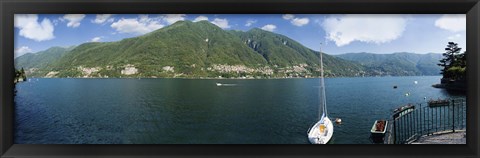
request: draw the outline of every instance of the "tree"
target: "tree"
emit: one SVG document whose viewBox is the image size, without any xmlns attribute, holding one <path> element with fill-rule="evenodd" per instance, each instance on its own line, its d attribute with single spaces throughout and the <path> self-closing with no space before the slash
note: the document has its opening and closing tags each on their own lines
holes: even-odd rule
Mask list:
<svg viewBox="0 0 480 158">
<path fill-rule="evenodd" d="M 465 50 L 462 54 L 461 51 L 462 48 L 459 48 L 457 43 L 452 42 L 448 42 L 448 44 L 446 48 L 445 47 L 446 52 L 442 54 L 444 56 L 437 65 L 441 66 L 444 68 L 440 71 L 443 76 L 442 83 L 444 79 L 449 81 L 454 80 L 464 80 L 466 77 L 466 52 Z"/>
<path fill-rule="evenodd" d="M 439 60 L 440 62 L 440 64 L 436 64 L 443 67 L 442 71 L 441 69 L 441 73 L 443 76 L 443 78 L 451 78 L 452 76 L 451 71 L 448 71 L 449 68 L 459 65 L 457 61 L 459 61 L 459 58 L 462 58 L 459 54 L 462 48 L 458 47 L 458 44 L 453 42 L 448 42 L 447 48 L 445 48 L 446 52 L 442 54 L 444 57 L 443 59 Z"/>
<path fill-rule="evenodd" d="M 441 63 L 436 65 L 443 67 L 443 70 L 442 68 L 440 74 L 441 74 L 445 77 L 447 66 L 447 60 L 446 59 L 443 59 L 439 60 L 440 62 Z"/>
<path fill-rule="evenodd" d="M 466 51 L 465 51 L 462 53 L 457 55 L 457 59 L 458 59 L 455 66 L 459 66 L 463 68 L 467 67 L 466 66 Z"/>
<path fill-rule="evenodd" d="M 462 80 L 466 79 L 466 51 L 463 52 L 463 53 L 456 55 L 456 59 L 455 61 L 449 69 L 447 70 L 448 74 L 450 74 L 452 79 L 457 80 Z"/>
<path fill-rule="evenodd" d="M 450 68 L 446 71 L 451 75 L 451 78 L 456 80 L 461 79 L 464 77 L 465 72 L 466 72 L 464 67 L 462 67 L 454 66 Z"/>
<path fill-rule="evenodd" d="M 26 80 L 26 76 L 23 66 L 20 71 L 21 76 L 23 80 Z"/>
</svg>

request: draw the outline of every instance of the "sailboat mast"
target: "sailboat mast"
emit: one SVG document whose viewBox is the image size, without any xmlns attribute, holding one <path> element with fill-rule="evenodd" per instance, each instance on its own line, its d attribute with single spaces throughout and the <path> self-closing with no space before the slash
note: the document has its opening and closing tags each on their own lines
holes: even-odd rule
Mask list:
<svg viewBox="0 0 480 158">
<path fill-rule="evenodd" d="M 321 47 L 322 43 L 320 43 L 320 52 L 319 50 L 320 56 L 320 67 L 321 71 L 320 88 L 320 97 L 321 101 L 320 108 L 322 109 L 323 113 L 320 114 L 320 119 L 322 119 L 322 116 L 325 117 L 327 116 L 326 101 L 325 89 L 324 78 L 323 58 Z"/>
</svg>

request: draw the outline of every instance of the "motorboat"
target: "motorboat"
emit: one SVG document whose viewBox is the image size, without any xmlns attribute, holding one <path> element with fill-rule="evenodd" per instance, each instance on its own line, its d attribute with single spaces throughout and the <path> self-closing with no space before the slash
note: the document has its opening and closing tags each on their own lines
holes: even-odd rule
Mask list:
<svg viewBox="0 0 480 158">
<path fill-rule="evenodd" d="M 415 110 L 415 106 L 411 104 L 406 104 L 408 105 L 405 105 L 395 109 L 393 112 L 394 112 L 393 117 L 396 118 L 407 114 L 414 111 Z"/>
<path fill-rule="evenodd" d="M 447 99 L 440 99 L 434 100 L 432 99 L 428 101 L 428 106 L 432 107 L 441 106 L 446 106 L 450 104 L 450 101 Z"/>
</svg>

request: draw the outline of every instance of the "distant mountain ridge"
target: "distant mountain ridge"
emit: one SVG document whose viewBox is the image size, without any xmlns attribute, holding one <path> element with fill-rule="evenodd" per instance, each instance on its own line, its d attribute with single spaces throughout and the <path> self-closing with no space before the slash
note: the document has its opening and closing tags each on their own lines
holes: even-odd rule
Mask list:
<svg viewBox="0 0 480 158">
<path fill-rule="evenodd" d="M 80 77 L 84 78 L 97 77 L 158 77 L 207 78 L 274 78 L 297 77 L 319 77 L 319 52 L 310 49 L 291 39 L 286 36 L 255 28 L 245 32 L 241 31 L 225 30 L 207 21 L 194 22 L 188 21 L 179 21 L 171 25 L 138 37 L 128 38 L 114 42 L 95 42 L 85 43 L 70 49 L 55 47 L 33 54 L 27 54 L 15 59 L 16 68 L 25 67 L 28 76 L 39 77 Z M 407 65 L 417 60 L 408 58 L 408 61 L 382 59 L 393 63 L 383 62 L 372 60 L 370 65 L 354 59 L 371 58 L 351 55 L 337 56 L 323 54 L 326 77 L 345 77 L 383 75 L 417 75 L 416 71 L 407 66 L 400 66 L 406 70 L 391 71 L 380 66 Z M 428 67 L 418 70 L 423 74 L 427 74 L 429 66 L 428 62 L 419 62 L 421 60 L 430 61 L 426 59 L 419 59 L 417 63 L 422 67 Z M 416 73 L 398 73 L 403 71 Z"/>
<path fill-rule="evenodd" d="M 72 49 L 76 47 L 72 46 L 70 47 L 52 47 L 46 50 L 35 53 L 28 53 L 18 57 L 15 60 L 15 66 L 18 70 L 21 67 L 28 70 L 29 69 L 36 69 L 40 68 L 45 67 L 51 64 L 56 60 L 58 59 L 67 52 L 72 50 Z"/>
<path fill-rule="evenodd" d="M 351 61 L 357 62 L 364 66 L 374 74 L 372 75 L 382 75 L 402 76 L 425 75 L 439 75 L 441 67 L 437 65 L 442 57 L 441 53 L 433 53 L 421 54 L 402 52 L 395 53 L 389 54 L 381 54 L 367 53 L 363 52 L 361 53 L 350 53 L 338 55 L 334 55 L 337 57 Z"/>
</svg>

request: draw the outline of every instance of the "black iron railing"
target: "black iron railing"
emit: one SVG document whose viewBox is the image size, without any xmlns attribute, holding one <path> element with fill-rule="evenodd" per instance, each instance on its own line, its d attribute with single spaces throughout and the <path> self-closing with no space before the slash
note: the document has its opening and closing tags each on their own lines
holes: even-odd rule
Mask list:
<svg viewBox="0 0 480 158">
<path fill-rule="evenodd" d="M 466 101 L 464 98 L 458 99 L 449 99 L 445 102 L 436 102 L 435 104 L 423 103 L 416 104 L 414 109 L 409 110 L 407 109 L 401 113 L 397 113 L 393 115 L 391 134 L 393 138 L 391 143 L 398 144 L 403 144 L 410 143 L 425 135 L 430 135 L 442 132 L 454 132 L 457 130 L 464 130 L 466 127 Z"/>
</svg>

